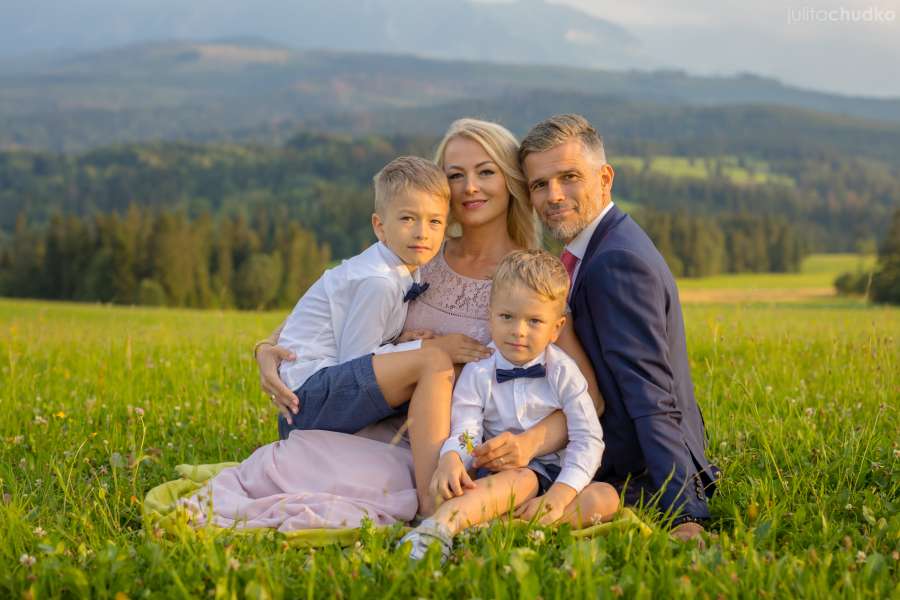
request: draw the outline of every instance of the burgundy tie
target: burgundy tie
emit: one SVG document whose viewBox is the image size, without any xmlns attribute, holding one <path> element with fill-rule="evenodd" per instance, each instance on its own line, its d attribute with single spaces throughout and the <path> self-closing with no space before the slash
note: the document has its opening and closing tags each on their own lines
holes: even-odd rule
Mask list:
<svg viewBox="0 0 900 600">
<path fill-rule="evenodd" d="M 571 282 L 573 283 L 573 275 L 577 264 L 579 260 L 578 257 L 573 254 L 567 250 L 564 250 L 560 257 L 560 261 L 561 260 L 569 276 Z"/>
</svg>

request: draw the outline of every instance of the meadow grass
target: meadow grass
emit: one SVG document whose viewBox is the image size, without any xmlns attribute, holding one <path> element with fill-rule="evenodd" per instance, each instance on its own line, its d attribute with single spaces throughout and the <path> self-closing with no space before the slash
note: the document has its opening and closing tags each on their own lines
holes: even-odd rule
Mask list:
<svg viewBox="0 0 900 600">
<path fill-rule="evenodd" d="M 0 300 L 0 488 L 0 597 L 180 598 L 383 597 L 545 598 L 896 597 L 900 594 L 900 363 L 900 309 L 819 305 L 695 305 L 685 307 L 694 384 L 709 432 L 709 455 L 725 475 L 710 505 L 713 517 L 706 551 L 672 541 L 657 524 L 649 538 L 628 530 L 589 540 L 572 538 L 570 530 L 522 531 L 502 524 L 462 537 L 449 564 L 440 567 L 434 555 L 414 566 L 392 548 L 400 532 L 365 529 L 357 546 L 311 550 L 288 546 L 278 534 L 170 536 L 143 526 L 139 501 L 150 488 L 175 477 L 174 465 L 239 460 L 276 437 L 275 414 L 260 391 L 249 348 L 280 321 L 282 314 L 146 309 Z"/>
<path fill-rule="evenodd" d="M 688 303 L 749 303 L 820 302 L 825 301 L 834 306 L 853 307 L 866 307 L 864 298 L 838 297 L 833 284 L 838 275 L 847 272 L 860 272 L 872 270 L 876 263 L 875 255 L 841 254 L 813 254 L 805 257 L 798 273 L 754 273 L 724 274 L 700 278 L 680 278 L 678 284 L 682 301 Z"/>
<path fill-rule="evenodd" d="M 796 184 L 790 176 L 773 172 L 766 161 L 745 157 L 743 160 L 734 155 L 722 155 L 711 157 L 689 157 L 669 155 L 657 155 L 650 159 L 649 168 L 651 172 L 675 178 L 690 178 L 706 180 L 715 176 L 721 177 L 739 185 L 777 184 L 791 187 Z M 616 167 L 624 167 L 640 171 L 647 167 L 647 160 L 643 157 L 625 155 L 612 157 L 611 162 Z"/>
</svg>

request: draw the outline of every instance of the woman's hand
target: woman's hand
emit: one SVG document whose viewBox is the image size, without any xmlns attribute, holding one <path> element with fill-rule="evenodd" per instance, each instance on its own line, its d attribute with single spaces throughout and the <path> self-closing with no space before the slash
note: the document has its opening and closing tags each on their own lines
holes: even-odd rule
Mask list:
<svg viewBox="0 0 900 600">
<path fill-rule="evenodd" d="M 465 489 L 471 489 L 476 486 L 466 471 L 465 467 L 458 453 L 454 452 L 448 452 L 440 458 L 439 463 L 430 483 L 430 491 L 432 496 L 439 504 L 441 500 L 448 500 L 454 497 L 463 495 Z"/>
<path fill-rule="evenodd" d="M 529 434 L 530 430 L 519 434 L 514 434 L 506 431 L 476 447 L 472 453 L 474 460 L 473 467 L 478 468 L 483 467 L 494 472 L 518 468 L 527 466 L 534 457 L 537 449 L 537 445 Z"/>
<path fill-rule="evenodd" d="M 259 346 L 256 352 L 256 358 L 258 365 L 261 386 L 263 390 L 270 398 L 273 403 L 289 424 L 292 424 L 292 414 L 299 412 L 299 399 L 282 381 L 278 374 L 278 367 L 282 361 L 291 361 L 296 360 L 296 355 L 286 348 L 281 346 L 264 344 Z"/>
<path fill-rule="evenodd" d="M 454 364 L 461 364 L 480 360 L 491 356 L 492 350 L 470 337 L 463 334 L 448 334 L 423 341 L 423 346 L 435 346 L 440 348 L 448 354 Z"/>
<path fill-rule="evenodd" d="M 436 336 L 433 331 L 424 329 L 418 330 L 410 330 L 402 333 L 395 341 L 395 343 L 400 343 L 418 340 L 425 340 L 432 339 Z"/>
</svg>

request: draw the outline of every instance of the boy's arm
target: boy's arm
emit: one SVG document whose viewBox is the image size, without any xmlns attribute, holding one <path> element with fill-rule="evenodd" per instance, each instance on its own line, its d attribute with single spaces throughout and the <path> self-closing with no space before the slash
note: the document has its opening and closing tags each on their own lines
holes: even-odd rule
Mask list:
<svg viewBox="0 0 900 600">
<path fill-rule="evenodd" d="M 396 308 L 396 291 L 393 281 L 380 277 L 370 277 L 360 281 L 353 293 L 353 298 L 340 322 L 341 331 L 338 340 L 338 362 L 342 363 L 370 353 L 378 353 L 384 340 L 389 322 Z M 415 349 L 421 346 L 421 341 L 413 341 L 395 346 L 394 351 L 399 351 L 401 345 L 405 351 Z"/>
<path fill-rule="evenodd" d="M 516 510 L 516 517 L 527 520 L 538 519 L 541 524 L 551 524 L 563 516 L 565 509 L 590 482 L 600 465 L 604 448 L 599 420 L 587 390 L 587 383 L 575 364 L 561 363 L 551 382 L 558 391 L 560 402 L 567 421 L 569 440 L 560 474 L 544 495 L 531 499 Z"/>
<path fill-rule="evenodd" d="M 450 434 L 440 451 L 441 456 L 449 452 L 455 452 L 459 455 L 467 469 L 471 468 L 473 459 L 471 451 L 474 447 L 481 443 L 483 435 L 483 414 L 487 391 L 481 388 L 487 387 L 484 370 L 477 365 L 470 363 L 464 367 L 458 379 L 453 392 L 451 407 Z"/>
<path fill-rule="evenodd" d="M 527 466 L 533 458 L 562 450 L 567 445 L 568 435 L 565 415 L 562 410 L 556 410 L 524 432 L 517 434 L 504 432 L 478 446 L 475 451 L 476 460 L 473 466 L 486 468 L 492 471 L 499 471 Z"/>
<path fill-rule="evenodd" d="M 574 363 L 568 364 L 564 362 L 560 366 L 555 384 L 566 420 L 569 438 L 560 474 L 555 482 L 569 486 L 577 493 L 587 486 L 600 466 L 604 449 L 603 435 L 597 414 L 587 390 L 587 383 Z"/>
</svg>

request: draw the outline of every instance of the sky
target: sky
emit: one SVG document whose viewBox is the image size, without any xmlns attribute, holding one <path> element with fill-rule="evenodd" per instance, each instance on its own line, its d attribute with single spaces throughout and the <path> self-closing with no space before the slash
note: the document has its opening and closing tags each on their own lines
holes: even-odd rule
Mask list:
<svg viewBox="0 0 900 600">
<path fill-rule="evenodd" d="M 729 0 L 554 0 L 621 25 L 638 38 L 646 55 L 659 63 L 647 67 L 672 66 L 699 74 L 731 74 L 742 71 L 775 77 L 793 85 L 853 95 L 900 97 L 900 0 L 800 0 L 752 2 Z"/>
</svg>

